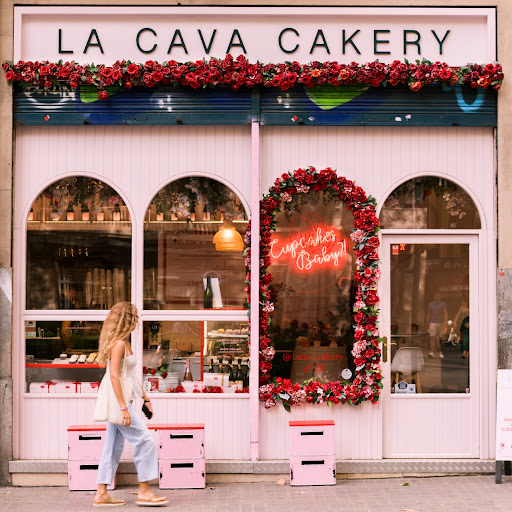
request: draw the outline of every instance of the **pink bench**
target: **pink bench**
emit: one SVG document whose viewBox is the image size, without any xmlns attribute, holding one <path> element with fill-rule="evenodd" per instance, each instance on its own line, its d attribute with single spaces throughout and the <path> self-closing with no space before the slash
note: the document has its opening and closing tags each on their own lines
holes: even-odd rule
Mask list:
<svg viewBox="0 0 512 512">
<path fill-rule="evenodd" d="M 336 485 L 336 471 L 334 425 L 334 420 L 321 420 L 319 421 L 290 421 L 290 485 L 302 486 L 317 485 Z"/>
<path fill-rule="evenodd" d="M 155 431 L 158 436 L 159 474 L 159 485 L 160 489 L 179 488 L 205 488 L 205 480 L 204 424 L 148 424 L 148 428 Z M 106 425 L 73 425 L 68 428 L 68 481 L 70 490 L 95 490 L 97 486 L 96 482 L 98 466 L 104 444 L 106 429 Z M 115 478 L 113 484 L 109 489 L 115 489 Z"/>
</svg>

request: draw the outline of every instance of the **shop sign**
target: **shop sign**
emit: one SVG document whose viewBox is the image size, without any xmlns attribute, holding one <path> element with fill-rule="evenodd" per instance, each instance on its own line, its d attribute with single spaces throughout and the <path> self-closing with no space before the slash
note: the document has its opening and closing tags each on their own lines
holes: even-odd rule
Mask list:
<svg viewBox="0 0 512 512">
<path fill-rule="evenodd" d="M 285 60 L 307 61 L 384 61 L 424 58 L 443 61 L 455 66 L 473 62 L 489 62 L 495 60 L 495 10 L 491 8 L 361 8 L 334 7 L 330 8 L 216 7 L 47 7 L 15 7 L 15 60 L 73 60 L 84 63 L 108 63 L 123 59 L 141 62 L 148 60 L 176 60 L 180 62 L 204 58 L 244 54 L 250 61 L 281 62 Z"/>
<path fill-rule="evenodd" d="M 293 262 L 293 266 L 297 271 L 307 272 L 316 269 L 321 266 L 340 267 L 347 253 L 347 238 L 342 236 L 336 228 L 327 228 L 323 226 L 312 227 L 310 232 L 295 234 L 286 239 L 280 239 L 276 234 L 272 239 L 270 245 L 270 252 L 272 259 L 277 260 L 289 259 Z"/>
</svg>

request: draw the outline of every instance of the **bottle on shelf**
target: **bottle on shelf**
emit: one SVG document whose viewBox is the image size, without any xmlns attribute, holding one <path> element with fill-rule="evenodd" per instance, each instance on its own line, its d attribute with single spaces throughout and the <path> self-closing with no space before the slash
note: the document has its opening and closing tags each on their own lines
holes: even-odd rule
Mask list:
<svg viewBox="0 0 512 512">
<path fill-rule="evenodd" d="M 210 373 L 214 373 L 213 358 L 210 358 L 209 364 L 209 368 L 208 372 Z"/>
<path fill-rule="evenodd" d="M 212 309 L 213 305 L 213 291 L 211 283 L 211 277 L 207 275 L 207 281 L 206 288 L 204 294 L 204 309 Z"/>
<path fill-rule="evenodd" d="M 247 363 L 244 373 L 243 371 L 243 387 L 249 387 L 249 367 Z"/>
<path fill-rule="evenodd" d="M 226 365 L 225 366 L 227 370 L 227 372 L 229 376 L 229 380 L 230 382 L 234 382 L 235 380 L 233 372 L 233 367 L 232 360 L 230 361 L 228 360 Z"/>
<path fill-rule="evenodd" d="M 187 359 L 185 362 L 185 372 L 184 376 L 183 381 L 193 381 L 192 372 L 191 374 L 190 365 L 190 359 Z"/>
<path fill-rule="evenodd" d="M 207 208 L 207 205 L 205 204 L 203 212 L 202 219 L 204 221 L 210 221 L 211 215 Z"/>
<path fill-rule="evenodd" d="M 234 375 L 234 381 L 242 381 L 243 379 L 242 371 L 241 368 L 241 364 L 242 360 L 240 359 L 237 360 L 238 364 L 236 365 L 236 369 Z"/>
</svg>

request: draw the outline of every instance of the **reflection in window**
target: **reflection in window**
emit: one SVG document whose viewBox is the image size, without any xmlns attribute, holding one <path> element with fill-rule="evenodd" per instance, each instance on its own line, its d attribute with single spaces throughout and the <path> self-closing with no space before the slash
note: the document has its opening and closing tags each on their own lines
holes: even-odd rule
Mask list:
<svg viewBox="0 0 512 512">
<path fill-rule="evenodd" d="M 103 322 L 70 320 L 56 321 L 25 321 L 26 373 L 27 392 L 34 393 L 96 393 L 100 382 L 105 372 L 105 368 L 100 368 L 96 361 L 100 333 Z"/>
<path fill-rule="evenodd" d="M 61 180 L 51 185 L 34 201 L 27 220 L 27 309 L 110 309 L 116 302 L 130 300 L 131 254 L 131 220 L 127 208 L 117 193 L 101 181 L 85 177 L 74 177 Z"/>
<path fill-rule="evenodd" d="M 273 376 L 287 378 L 300 383 L 311 378 L 321 381 L 349 380 L 348 371 L 341 376 L 342 369 L 349 369 L 353 375 L 355 370 L 351 354 L 354 341 L 352 307 L 357 287 L 353 279 L 356 265 L 352 242 L 350 237 L 354 224 L 353 216 L 337 198 L 333 200 L 331 194 L 323 192 L 310 192 L 306 195 L 294 195 L 292 200 L 276 218 L 276 230 L 272 237 L 270 270 L 273 280 L 271 287 L 271 300 L 275 306 L 269 331 L 276 350 L 272 370 Z"/>
<path fill-rule="evenodd" d="M 153 199 L 146 213 L 144 236 L 144 309 L 243 309 L 246 303 L 243 236 L 248 220 L 244 207 L 236 194 L 223 184 L 205 177 L 190 177 L 177 180 L 162 188 Z M 205 287 L 211 288 L 212 302 L 205 301 Z"/>
<path fill-rule="evenodd" d="M 424 393 L 469 393 L 470 322 L 469 317 L 469 244 L 406 244 L 391 246 L 391 339 L 397 345 L 392 345 L 391 358 L 392 392 L 407 392 L 404 383 L 415 385 L 409 392 Z"/>
<path fill-rule="evenodd" d="M 384 204 L 380 216 L 380 222 L 383 229 L 397 228 L 402 229 L 480 229 L 481 225 L 477 209 L 472 199 L 461 187 L 449 180 L 433 176 L 426 176 L 409 180 L 398 187 L 389 195 Z"/>
</svg>

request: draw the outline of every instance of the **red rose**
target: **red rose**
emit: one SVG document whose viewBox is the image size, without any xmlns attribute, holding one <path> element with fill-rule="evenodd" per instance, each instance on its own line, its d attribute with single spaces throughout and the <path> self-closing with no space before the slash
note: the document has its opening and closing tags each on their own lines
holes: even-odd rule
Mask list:
<svg viewBox="0 0 512 512">
<path fill-rule="evenodd" d="M 365 314 L 364 313 L 360 311 L 354 317 L 355 322 L 358 323 L 358 324 L 363 322 L 366 318 Z"/>
<path fill-rule="evenodd" d="M 15 77 L 15 73 L 11 70 L 8 70 L 6 74 L 6 80 L 9 81 L 13 81 Z"/>
<path fill-rule="evenodd" d="M 168 374 L 165 370 L 163 373 L 162 371 L 162 375 L 161 373 L 163 379 L 166 379 L 168 375 Z"/>
<path fill-rule="evenodd" d="M 110 78 L 112 75 L 112 69 L 110 68 L 105 68 L 101 70 L 101 73 L 102 77 L 106 78 Z"/>
<path fill-rule="evenodd" d="M 147 374 L 148 372 L 148 370 L 146 366 L 143 366 L 143 374 Z"/>
<path fill-rule="evenodd" d="M 108 92 L 104 90 L 100 90 L 99 92 L 98 90 L 98 98 L 101 100 L 107 100 L 109 96 Z"/>
<path fill-rule="evenodd" d="M 415 82 L 410 86 L 410 88 L 411 90 L 417 92 L 415 91 L 419 91 L 422 88 L 423 84 L 419 81 Z"/>
<path fill-rule="evenodd" d="M 368 239 L 368 245 L 373 248 L 377 248 L 380 244 L 378 237 L 374 236 Z"/>
<path fill-rule="evenodd" d="M 132 75 L 136 74 L 139 70 L 139 66 L 133 63 L 129 65 L 127 70 L 128 74 Z"/>
<path fill-rule="evenodd" d="M 447 80 L 451 79 L 452 73 L 452 71 L 448 68 L 446 68 L 442 70 L 439 75 L 441 79 L 446 80 Z"/>
<path fill-rule="evenodd" d="M 133 82 L 127 81 L 124 83 L 124 87 L 127 89 L 131 89 L 133 84 L 131 83 Z"/>
<path fill-rule="evenodd" d="M 112 72 L 112 79 L 115 80 L 120 80 L 122 78 L 122 74 L 120 70 L 118 69 L 117 69 Z"/>
<path fill-rule="evenodd" d="M 153 368 L 149 370 L 149 371 L 151 375 L 155 375 L 156 373 L 156 369 Z"/>
</svg>

